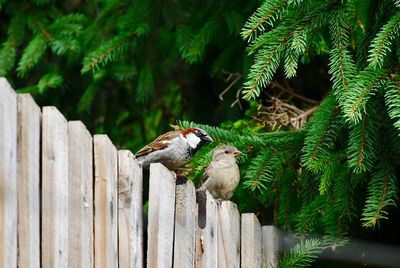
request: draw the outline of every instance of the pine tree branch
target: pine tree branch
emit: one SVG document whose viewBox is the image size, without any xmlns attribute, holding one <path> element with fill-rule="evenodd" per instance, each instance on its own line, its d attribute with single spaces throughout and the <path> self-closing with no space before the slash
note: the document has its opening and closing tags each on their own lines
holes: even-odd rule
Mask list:
<svg viewBox="0 0 400 268">
<path fill-rule="evenodd" d="M 249 99 L 254 98 L 259 95 L 259 92 L 262 86 L 270 82 L 271 77 L 272 78 L 274 70 L 278 69 L 278 58 L 282 49 L 285 48 L 283 44 L 279 43 L 273 47 L 271 51 L 269 51 L 267 57 L 263 61 L 261 68 L 257 66 L 252 69 L 249 75 L 249 80 L 245 84 L 245 89 L 243 92 L 245 99 Z M 259 58 L 262 58 L 262 54 L 260 54 Z M 251 77 L 255 75 L 255 79 Z M 266 53 L 266 50 L 262 51 Z M 260 59 L 256 60 L 259 61 Z"/>
<path fill-rule="evenodd" d="M 273 20 L 275 16 L 277 16 L 278 11 L 280 10 L 287 4 L 288 0 L 282 0 L 279 2 L 273 7 L 269 6 L 272 4 L 267 1 L 265 2 L 263 6 L 259 7 L 257 11 L 250 17 L 249 21 L 245 23 L 244 29 L 241 34 L 244 39 L 248 39 L 249 43 L 250 42 L 253 35 L 258 31 L 263 31 L 263 24 L 267 22 L 272 19 Z M 261 14 L 264 13 L 266 14 Z"/>
<path fill-rule="evenodd" d="M 138 34 L 137 32 L 134 32 L 122 38 L 107 48 L 98 55 L 88 56 L 84 59 L 84 65 L 81 71 L 81 73 L 85 73 L 96 68 L 101 64 L 105 64 L 105 62 L 112 54 L 115 51 L 122 47 L 129 41 L 135 38 Z"/>
<path fill-rule="evenodd" d="M 370 54 L 368 58 L 369 66 L 372 67 L 381 67 L 383 63 L 384 57 L 390 49 L 391 41 L 399 34 L 400 26 L 400 10 L 399 12 L 390 18 L 390 19 L 382 28 L 380 32 L 379 32 L 371 43 L 370 50 Z"/>
<path fill-rule="evenodd" d="M 365 130 L 366 126 L 365 121 L 365 115 L 361 121 L 361 141 L 359 147 L 359 155 L 357 163 L 360 170 L 363 163 L 363 151 L 365 144 Z"/>
</svg>

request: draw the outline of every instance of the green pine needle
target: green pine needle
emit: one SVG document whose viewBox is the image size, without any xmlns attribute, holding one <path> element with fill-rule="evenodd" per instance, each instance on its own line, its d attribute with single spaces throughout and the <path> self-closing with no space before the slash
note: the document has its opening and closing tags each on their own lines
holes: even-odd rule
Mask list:
<svg viewBox="0 0 400 268">
<path fill-rule="evenodd" d="M 349 91 L 344 102 L 343 107 L 343 111 L 348 122 L 354 124 L 359 124 L 366 110 L 366 105 L 368 101 L 375 92 L 380 88 L 381 88 L 386 79 L 386 75 L 383 70 L 378 70 L 366 69 L 361 72 L 354 78 L 355 82 L 352 87 Z"/>
<path fill-rule="evenodd" d="M 268 150 L 264 150 L 259 153 L 256 157 L 251 160 L 247 169 L 245 176 L 244 186 L 252 190 L 253 191 L 257 189 L 262 193 L 270 189 L 272 184 L 276 178 L 276 174 L 282 165 L 283 159 L 280 154 L 274 154 Z"/>
<path fill-rule="evenodd" d="M 127 50 L 128 46 L 131 45 L 132 40 L 138 35 L 135 31 L 134 33 L 124 34 L 118 35 L 110 40 L 101 45 L 100 47 L 86 56 L 83 60 L 83 67 L 81 71 L 82 74 L 86 73 L 90 71 L 94 73 L 100 70 L 100 68 L 105 66 L 105 65 L 118 59 L 124 55 Z"/>
<path fill-rule="evenodd" d="M 40 79 L 37 85 L 39 93 L 43 94 L 46 90 L 56 88 L 62 85 L 63 81 L 64 81 L 61 75 L 57 73 L 47 73 Z"/>
<path fill-rule="evenodd" d="M 347 150 L 348 162 L 349 167 L 353 169 L 355 173 L 367 172 L 371 170 L 377 157 L 377 153 L 376 149 L 379 136 L 380 121 L 379 112 L 376 107 L 380 105 L 375 101 L 367 105 L 368 114 L 364 114 L 362 118 L 358 124 L 351 126 L 349 130 L 350 132 Z"/>
<path fill-rule="evenodd" d="M 241 33 L 242 37 L 249 42 L 257 38 L 257 35 L 264 32 L 268 26 L 266 25 L 273 26 L 274 22 L 280 19 L 284 11 L 287 4 L 288 0 L 271 0 L 269 1 L 265 1 L 248 20 L 244 26 Z"/>
<path fill-rule="evenodd" d="M 276 42 L 258 51 L 255 57 L 255 62 L 251 68 L 247 80 L 244 84 L 243 97 L 248 100 L 257 97 L 265 86 L 268 85 L 279 66 L 281 58 L 283 54 L 285 46 L 284 43 Z"/>
<path fill-rule="evenodd" d="M 8 38 L 2 45 L 0 52 L 0 76 L 4 76 L 11 70 L 15 63 L 16 55 L 17 51 L 16 50 L 15 38 Z"/>
<path fill-rule="evenodd" d="M 364 227 L 374 227 L 378 224 L 380 220 L 388 218 L 388 214 L 387 209 L 388 206 L 396 206 L 396 202 L 398 199 L 397 181 L 397 177 L 394 169 L 390 167 L 390 163 L 382 163 L 378 168 L 378 170 L 373 173 L 370 179 L 368 186 L 368 195 L 361 219 Z"/>
<path fill-rule="evenodd" d="M 397 82 L 393 81 L 389 81 L 386 88 L 385 95 L 385 101 L 388 111 L 389 116 L 395 121 L 393 125 L 399 130 L 400 130 L 400 84 Z"/>
<path fill-rule="evenodd" d="M 373 68 L 381 68 L 383 65 L 384 59 L 387 53 L 391 51 L 391 45 L 393 40 L 398 36 L 400 29 L 400 10 L 395 15 L 391 17 L 387 23 L 382 27 L 380 32 L 376 36 L 371 43 L 369 53 L 370 53 L 368 57 L 369 66 Z"/>
<path fill-rule="evenodd" d="M 282 258 L 279 263 L 279 268 L 290 268 L 294 267 L 298 268 L 305 267 L 309 267 L 317 259 L 318 255 L 325 249 L 334 244 L 326 239 L 311 238 L 309 239 L 303 239 L 292 248 L 291 248 L 289 252 L 284 254 Z"/>
<path fill-rule="evenodd" d="M 350 46 L 349 32 L 349 28 L 346 10 L 345 10 L 340 6 L 331 13 L 330 22 L 330 34 L 334 47 L 330 52 L 329 65 L 329 73 L 331 76 L 331 80 L 333 83 L 333 91 L 340 105 L 342 105 L 342 99 L 347 94 L 351 87 L 351 82 L 353 77 L 356 73 L 356 68 L 350 53 L 347 48 Z"/>
<path fill-rule="evenodd" d="M 310 120 L 308 127 L 303 149 L 302 162 L 305 167 L 314 172 L 318 172 L 325 167 L 321 163 L 326 163 L 325 158 L 332 154 L 332 147 L 334 144 L 341 126 L 341 123 L 339 119 L 339 110 L 337 107 L 337 102 L 331 93 L 323 102 Z"/>
<path fill-rule="evenodd" d="M 24 51 L 20 60 L 18 64 L 17 71 L 19 76 L 21 77 L 25 77 L 28 72 L 29 71 L 35 66 L 37 65 L 44 54 L 47 48 L 47 42 L 43 35 L 39 34 L 37 34 L 27 46 Z"/>
</svg>

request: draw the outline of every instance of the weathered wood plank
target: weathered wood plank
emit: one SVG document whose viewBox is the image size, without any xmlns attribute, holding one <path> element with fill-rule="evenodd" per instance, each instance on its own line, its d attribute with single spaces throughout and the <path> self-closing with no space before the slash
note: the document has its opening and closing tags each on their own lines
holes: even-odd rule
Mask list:
<svg viewBox="0 0 400 268">
<path fill-rule="evenodd" d="M 240 215 L 238 210 L 236 204 L 229 201 L 224 201 L 219 208 L 218 213 L 219 220 L 218 227 L 219 225 L 218 238 L 218 266 L 221 267 L 233 268 L 234 267 L 240 267 Z"/>
<path fill-rule="evenodd" d="M 69 224 L 68 228 L 69 236 L 68 247 L 69 263 L 69 267 L 79 267 L 88 268 L 93 267 L 93 141 L 92 137 L 81 121 L 70 121 L 68 124 L 68 165 L 69 187 Z"/>
<path fill-rule="evenodd" d="M 41 239 L 42 247 L 42 267 L 68 267 L 68 156 L 67 121 L 59 111 L 54 107 L 43 107 L 42 114 L 43 114 L 42 131 L 42 235 Z"/>
<path fill-rule="evenodd" d="M 280 241 L 279 234 L 279 230 L 274 226 L 271 225 L 267 226 L 262 226 L 262 267 L 269 268 L 273 268 L 278 266 L 278 262 L 279 246 Z"/>
<path fill-rule="evenodd" d="M 254 268 L 261 267 L 261 248 L 262 238 L 261 227 L 259 222 L 256 216 L 252 213 L 246 213 L 242 215 L 241 228 L 241 267 L 245 268 L 249 267 L 250 268 Z"/>
<path fill-rule="evenodd" d="M 18 193 L 18 267 L 39 267 L 40 263 L 40 169 L 40 140 L 41 118 L 41 110 L 29 94 L 17 94 L 18 114 Z"/>
<path fill-rule="evenodd" d="M 118 168 L 119 172 L 118 179 L 118 199 L 119 237 L 119 267 L 127 267 L 138 268 L 143 267 L 143 221 L 142 196 L 143 186 L 142 171 L 131 152 L 127 150 L 120 150 L 118 153 Z"/>
<path fill-rule="evenodd" d="M 211 267 L 218 267 L 218 240 L 217 242 L 218 234 L 218 230 L 217 203 L 209 192 L 205 190 L 198 190 L 197 193 L 198 213 L 197 214 L 198 220 L 198 224 L 196 228 L 196 267 L 202 267 L 206 268 Z"/>
<path fill-rule="evenodd" d="M 148 240 L 147 263 L 147 267 L 171 267 L 172 263 L 174 228 L 175 195 L 175 174 L 170 171 L 162 165 L 158 163 L 150 164 L 149 206 L 148 211 Z"/>
<path fill-rule="evenodd" d="M 5 78 L 0 78 L 0 163 L 0 266 L 5 267 L 17 267 L 17 105 L 16 94 L 8 83 Z"/>
<path fill-rule="evenodd" d="M 94 135 L 94 162 L 95 160 L 94 205 L 95 212 L 94 219 L 94 227 L 95 231 L 94 238 L 95 250 L 94 254 L 95 262 L 95 267 L 106 267 L 110 268 L 114 267 L 118 267 L 118 246 L 117 211 L 117 150 L 110 140 L 106 135 Z"/>
<path fill-rule="evenodd" d="M 188 180 L 187 182 L 177 185 L 176 188 L 175 230 L 174 249 L 174 267 L 194 267 L 195 261 L 195 240 L 196 216 L 195 218 L 196 210 L 195 188 L 192 181 Z"/>
</svg>

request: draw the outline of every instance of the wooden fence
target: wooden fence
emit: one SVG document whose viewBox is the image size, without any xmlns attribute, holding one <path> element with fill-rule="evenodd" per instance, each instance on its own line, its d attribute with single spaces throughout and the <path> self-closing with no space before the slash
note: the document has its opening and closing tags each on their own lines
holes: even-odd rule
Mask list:
<svg viewBox="0 0 400 268">
<path fill-rule="evenodd" d="M 91 135 L 81 121 L 67 121 L 55 107 L 39 108 L 29 94 L 16 94 L 4 77 L 0 79 L 0 267 L 144 267 L 269 267 L 276 265 L 278 245 L 276 230 L 271 226 L 261 226 L 254 214 L 239 214 L 236 204 L 228 201 L 218 204 L 208 192 L 201 191 L 196 194 L 195 187 L 191 181 L 177 183 L 175 174 L 159 164 L 152 164 L 150 170 L 147 242 L 143 238 L 143 220 L 142 189 L 143 179 L 141 170 L 130 151 L 117 149 L 106 135 Z M 144 252 L 143 243 L 147 243 L 147 252 Z"/>
</svg>

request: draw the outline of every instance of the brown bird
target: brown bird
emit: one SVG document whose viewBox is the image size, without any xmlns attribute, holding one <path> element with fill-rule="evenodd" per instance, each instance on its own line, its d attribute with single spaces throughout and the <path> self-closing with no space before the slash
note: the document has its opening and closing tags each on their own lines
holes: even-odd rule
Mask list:
<svg viewBox="0 0 400 268">
<path fill-rule="evenodd" d="M 202 145 L 213 140 L 208 134 L 207 132 L 199 128 L 187 128 L 187 129 L 171 131 L 164 134 L 158 137 L 152 142 L 141 149 L 136 155 L 137 162 L 144 168 L 148 170 L 150 163 L 161 163 L 169 169 L 174 170 L 190 161 L 195 153 L 200 149 Z"/>
<path fill-rule="evenodd" d="M 211 162 L 204 173 L 203 178 L 204 183 L 201 185 L 200 189 L 207 189 L 210 193 L 215 199 L 229 200 L 238 186 L 240 179 L 240 175 L 239 168 L 236 162 L 236 158 L 242 153 L 238 149 L 232 146 L 224 145 L 215 149 L 213 153 L 213 157 Z"/>
</svg>

